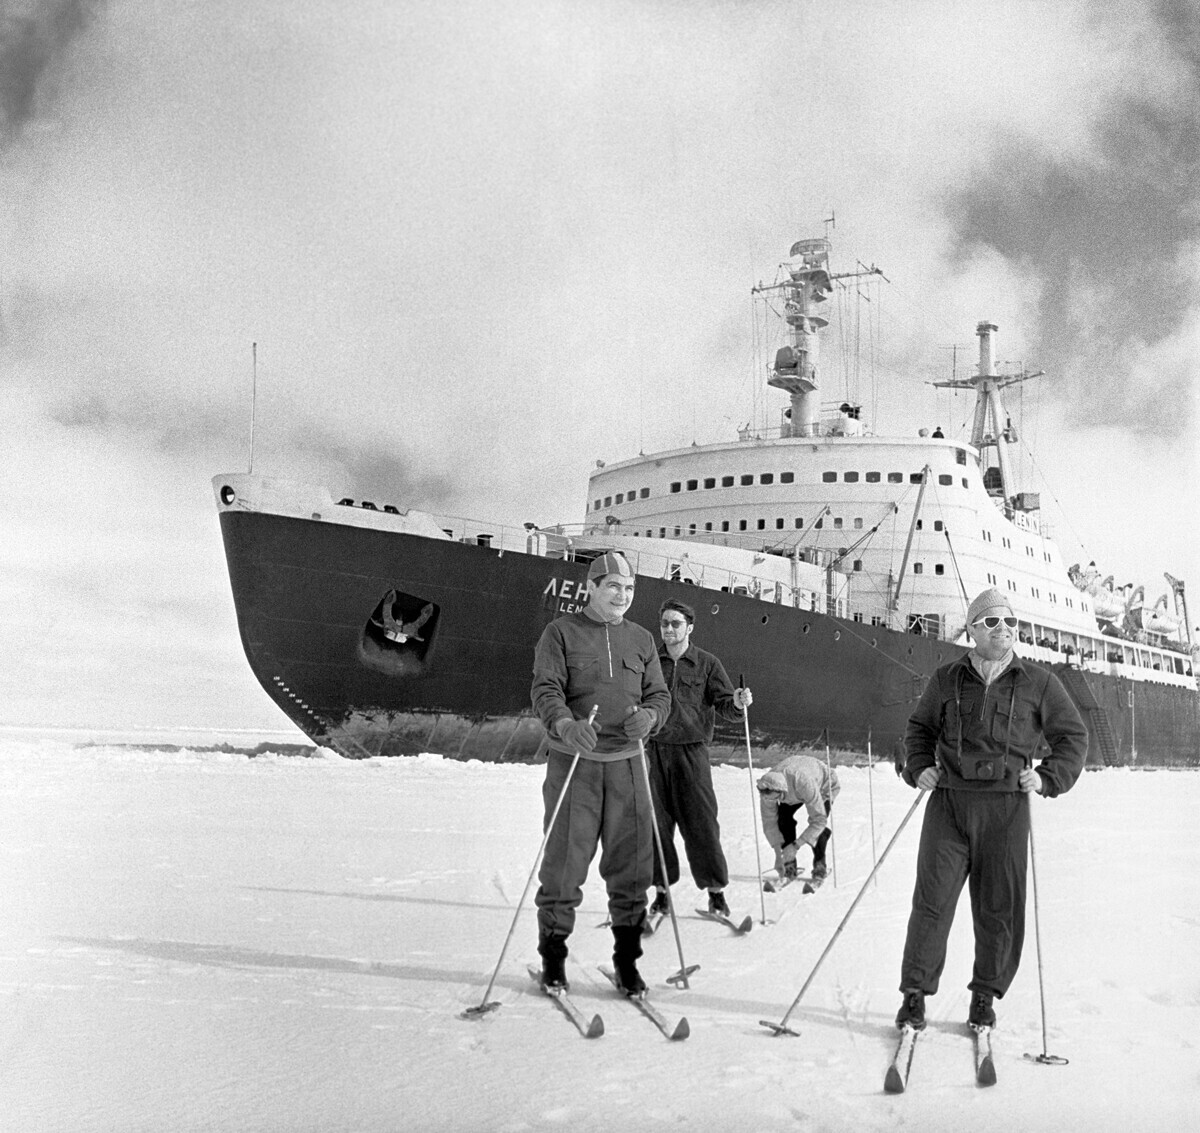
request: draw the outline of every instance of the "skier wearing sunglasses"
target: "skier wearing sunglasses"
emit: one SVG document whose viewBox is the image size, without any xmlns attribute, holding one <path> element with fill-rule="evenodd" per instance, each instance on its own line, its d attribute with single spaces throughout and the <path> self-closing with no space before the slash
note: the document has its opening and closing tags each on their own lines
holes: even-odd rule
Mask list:
<svg viewBox="0 0 1200 1133">
<path fill-rule="evenodd" d="M 918 1030 L 925 1026 L 925 997 L 936 994 L 945 961 L 948 937 L 963 883 L 968 885 L 974 929 L 975 951 L 968 1022 L 977 1027 L 995 1026 L 994 1000 L 1005 994 L 1018 969 L 1023 945 L 1030 822 L 1029 794 L 1055 797 L 1072 787 L 1082 771 L 1087 751 L 1087 730 L 1059 679 L 1047 669 L 1012 652 L 1018 624 L 1006 594 L 994 588 L 982 591 L 969 605 L 966 630 L 973 644 L 969 652 L 935 671 L 907 725 L 903 777 L 909 785 L 932 792 L 923 819 L 914 891 L 901 970 L 902 1005 L 895 1023 Z M 1033 767 L 1043 740 L 1049 749 Z"/>
</svg>

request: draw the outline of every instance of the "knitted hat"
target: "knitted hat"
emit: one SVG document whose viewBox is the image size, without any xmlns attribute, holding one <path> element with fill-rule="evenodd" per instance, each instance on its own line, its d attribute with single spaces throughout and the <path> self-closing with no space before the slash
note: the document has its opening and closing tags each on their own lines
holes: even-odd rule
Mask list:
<svg viewBox="0 0 1200 1133">
<path fill-rule="evenodd" d="M 612 574 L 616 574 L 623 577 L 634 578 L 634 573 L 625 557 L 619 552 L 609 551 L 594 559 L 589 567 L 587 577 L 589 582 Z"/>
<path fill-rule="evenodd" d="M 981 592 L 971 603 L 968 609 L 966 621 L 968 626 L 973 625 L 984 612 L 1003 607 L 1009 616 L 1013 613 L 1011 605 L 1005 594 L 996 588 L 990 588 Z"/>
<path fill-rule="evenodd" d="M 758 779 L 756 785 L 759 792 L 771 791 L 786 794 L 787 784 L 784 774 L 778 771 L 768 771 Z"/>
</svg>

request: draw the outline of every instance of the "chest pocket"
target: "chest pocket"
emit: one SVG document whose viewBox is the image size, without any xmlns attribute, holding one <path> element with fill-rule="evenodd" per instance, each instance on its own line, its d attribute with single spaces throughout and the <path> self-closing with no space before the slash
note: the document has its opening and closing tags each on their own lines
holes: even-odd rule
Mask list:
<svg viewBox="0 0 1200 1133">
<path fill-rule="evenodd" d="M 700 675 L 693 670 L 689 670 L 682 672 L 677 669 L 675 677 L 675 687 L 678 691 L 681 698 L 692 704 L 699 703 L 704 689 L 704 682 Z"/>
<path fill-rule="evenodd" d="M 1017 700 L 1014 695 L 1006 702 L 1002 699 L 998 702 L 992 721 L 992 739 L 1006 744 L 1015 743 L 1028 732 L 1032 713 L 1031 707 Z"/>
<path fill-rule="evenodd" d="M 624 690 L 640 700 L 643 683 L 643 677 L 645 670 L 645 663 L 639 658 L 623 658 L 621 663 L 620 676 Z"/>
<path fill-rule="evenodd" d="M 943 733 L 950 739 L 960 741 L 964 732 L 970 728 L 973 721 L 979 710 L 980 701 L 977 693 L 973 692 L 952 701 L 948 701 L 946 707 L 946 726 Z"/>
<path fill-rule="evenodd" d="M 568 687 L 573 693 L 583 690 L 594 688 L 603 680 L 604 672 L 599 659 L 593 656 L 572 656 L 567 658 L 568 678 Z"/>
</svg>

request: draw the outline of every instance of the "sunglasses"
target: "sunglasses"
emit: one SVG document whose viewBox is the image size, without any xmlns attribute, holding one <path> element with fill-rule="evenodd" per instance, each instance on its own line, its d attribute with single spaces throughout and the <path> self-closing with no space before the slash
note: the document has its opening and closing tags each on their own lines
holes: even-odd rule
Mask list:
<svg viewBox="0 0 1200 1133">
<path fill-rule="evenodd" d="M 987 616 L 974 622 L 973 625 L 983 625 L 988 629 L 995 629 L 1002 621 L 1007 628 L 1012 629 L 1016 628 L 1018 620 L 1015 616 Z"/>
<path fill-rule="evenodd" d="M 688 623 L 684 620 L 671 620 L 665 619 L 659 622 L 662 628 L 684 628 Z"/>
</svg>

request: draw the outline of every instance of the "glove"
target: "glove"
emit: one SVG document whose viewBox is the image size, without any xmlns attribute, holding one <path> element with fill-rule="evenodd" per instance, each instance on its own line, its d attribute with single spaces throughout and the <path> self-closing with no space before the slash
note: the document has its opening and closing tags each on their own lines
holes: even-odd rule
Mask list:
<svg viewBox="0 0 1200 1133">
<path fill-rule="evenodd" d="M 657 716 L 653 710 L 643 707 L 632 709 L 623 724 L 624 734 L 631 739 L 643 739 L 649 734 L 657 720 Z"/>
<path fill-rule="evenodd" d="M 782 849 L 781 854 L 782 864 L 779 869 L 782 877 L 795 879 L 798 874 L 796 857 L 797 849 L 796 844 L 792 842 L 785 845 Z"/>
<path fill-rule="evenodd" d="M 753 702 L 752 694 L 748 688 L 739 688 L 734 691 L 734 706 L 740 710 L 749 707 Z"/>
<path fill-rule="evenodd" d="M 940 768 L 933 766 L 924 769 L 917 778 L 916 785 L 920 790 L 931 790 L 936 788 L 941 777 Z"/>
<path fill-rule="evenodd" d="M 592 725 L 586 720 L 571 719 L 564 722 L 558 726 L 558 734 L 561 740 L 570 748 L 580 753 L 593 751 L 597 745 L 598 737 Z"/>
<path fill-rule="evenodd" d="M 1031 768 L 1025 768 L 1019 774 L 1018 780 L 1021 790 L 1028 794 L 1042 794 L 1043 781 L 1040 772 Z"/>
</svg>

